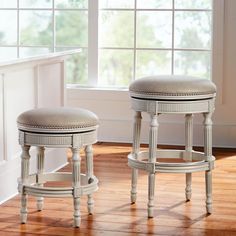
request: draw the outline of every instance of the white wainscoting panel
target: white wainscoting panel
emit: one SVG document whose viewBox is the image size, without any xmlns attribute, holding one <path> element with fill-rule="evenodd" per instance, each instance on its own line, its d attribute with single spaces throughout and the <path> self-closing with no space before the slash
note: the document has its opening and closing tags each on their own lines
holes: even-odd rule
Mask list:
<svg viewBox="0 0 236 236">
<path fill-rule="evenodd" d="M 34 85 L 35 87 L 34 78 L 34 72 L 33 68 L 23 69 L 23 70 L 6 73 L 4 79 L 4 109 L 5 107 L 4 116 L 5 125 L 4 123 L 5 130 L 6 150 L 6 156 L 7 160 L 14 158 L 16 153 L 20 152 L 20 147 L 18 143 L 18 131 L 17 127 L 16 122 L 18 115 L 24 111 L 31 109 L 35 107 L 35 102 Z"/>
<path fill-rule="evenodd" d="M 4 75 L 0 74 L 0 115 L 1 113 L 0 118 L 0 166 L 1 164 L 4 160 L 5 157 L 4 152 L 4 134 L 3 117 L 3 110 L 4 112 L 3 107 L 3 76 Z"/>
<path fill-rule="evenodd" d="M 91 89 L 77 89 L 67 88 L 67 103 L 69 106 L 82 107 L 90 110 L 96 113 L 100 120 L 100 124 L 98 132 L 98 141 L 117 142 L 126 142 L 131 143 L 132 141 L 133 112 L 130 107 L 130 101 L 128 91 L 97 90 Z M 216 104 L 216 110 L 213 117 L 213 145 L 217 147 L 236 147 L 236 125 L 235 114 L 236 109 L 233 109 L 229 103 L 225 104 Z M 159 124 L 158 142 L 159 144 L 182 145 L 185 143 L 184 136 L 184 115 L 166 115 L 164 114 L 159 116 Z M 194 139 L 193 141 L 195 146 L 203 146 L 203 116 L 197 113 L 194 117 Z M 150 120 L 149 116 L 143 113 L 143 118 L 141 134 L 141 143 L 148 143 L 149 121 Z"/>
</svg>

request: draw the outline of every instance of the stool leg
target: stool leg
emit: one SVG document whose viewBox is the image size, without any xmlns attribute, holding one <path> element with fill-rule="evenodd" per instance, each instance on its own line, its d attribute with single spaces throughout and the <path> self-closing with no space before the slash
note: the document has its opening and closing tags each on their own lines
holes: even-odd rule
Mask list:
<svg viewBox="0 0 236 236">
<path fill-rule="evenodd" d="M 212 118 L 212 112 L 208 112 L 210 113 L 204 113 L 204 150 L 206 161 L 211 161 L 212 157 L 212 121 L 211 116 Z M 206 207 L 207 213 L 211 214 L 212 212 L 212 170 L 210 169 L 205 172 L 206 190 Z"/>
<path fill-rule="evenodd" d="M 86 170 L 87 168 L 86 175 L 87 173 L 88 184 L 90 183 L 91 179 L 91 178 L 93 175 L 93 152 L 92 145 L 88 145 L 85 147 L 86 159 Z M 92 195 L 93 194 L 88 194 L 88 198 L 87 205 L 89 214 L 93 214 L 94 202 Z"/>
<path fill-rule="evenodd" d="M 22 186 L 23 186 L 21 190 L 21 208 L 20 213 L 21 223 L 26 223 L 27 219 L 27 194 L 26 194 L 24 189 L 24 185 L 27 184 L 29 173 L 29 164 L 30 156 L 29 152 L 30 146 L 22 145 L 21 148 L 22 148 L 21 161 L 21 178 Z"/>
<path fill-rule="evenodd" d="M 186 114 L 185 117 L 185 150 L 187 154 L 186 158 L 185 156 L 185 161 L 192 161 L 192 155 L 193 137 L 193 115 L 191 114 Z M 186 186 L 185 191 L 186 199 L 188 202 L 191 198 L 192 191 L 191 188 L 192 177 L 192 173 L 186 173 Z"/>
<path fill-rule="evenodd" d="M 155 182 L 155 168 L 154 168 L 156 160 L 157 146 L 158 122 L 157 115 L 152 114 L 151 117 L 150 129 L 149 134 L 149 162 L 153 163 L 153 168 L 152 172 L 149 172 L 148 185 L 148 217 L 151 218 L 153 217 L 154 205 L 154 200 Z"/>
<path fill-rule="evenodd" d="M 43 173 L 44 169 L 44 154 L 45 148 L 43 147 L 37 147 L 37 173 L 38 175 Z M 37 210 L 40 211 L 43 209 L 43 202 L 44 198 L 42 197 L 37 197 Z M 43 186 L 43 184 L 41 183 L 37 183 L 37 186 Z"/>
<path fill-rule="evenodd" d="M 81 222 L 80 203 L 80 164 L 80 160 L 79 149 L 77 148 L 71 148 L 72 154 L 72 172 L 73 184 L 72 182 L 73 192 L 74 210 L 74 227 L 79 227 Z"/>
<path fill-rule="evenodd" d="M 140 147 L 140 139 L 141 121 L 142 119 L 141 112 L 137 111 L 138 112 L 135 112 L 134 120 L 133 133 L 133 145 L 132 152 L 136 160 L 138 157 L 138 155 Z M 136 202 L 137 194 L 137 189 L 136 191 L 137 183 L 138 173 L 138 169 L 132 168 L 132 172 L 131 193 L 131 202 L 132 204 Z"/>
</svg>

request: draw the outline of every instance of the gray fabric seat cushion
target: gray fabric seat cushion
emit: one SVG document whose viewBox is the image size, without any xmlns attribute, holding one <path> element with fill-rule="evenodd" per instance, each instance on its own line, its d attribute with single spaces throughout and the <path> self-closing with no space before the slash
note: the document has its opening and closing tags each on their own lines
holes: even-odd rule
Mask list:
<svg viewBox="0 0 236 236">
<path fill-rule="evenodd" d="M 151 99 L 157 99 L 180 100 L 188 100 L 193 99 L 193 100 L 210 98 L 215 96 L 216 92 L 216 87 L 214 83 L 210 80 L 189 76 L 175 76 L 154 76 L 146 77 L 138 79 L 131 83 L 129 89 L 131 97 Z"/>
<path fill-rule="evenodd" d="M 96 129 L 98 122 L 98 117 L 92 112 L 85 109 L 64 107 L 57 108 L 42 108 L 30 110 L 23 113 L 18 116 L 17 120 L 17 124 L 19 129 L 25 131 L 35 132 L 50 133 L 63 133 L 80 132 L 92 130 Z"/>
</svg>

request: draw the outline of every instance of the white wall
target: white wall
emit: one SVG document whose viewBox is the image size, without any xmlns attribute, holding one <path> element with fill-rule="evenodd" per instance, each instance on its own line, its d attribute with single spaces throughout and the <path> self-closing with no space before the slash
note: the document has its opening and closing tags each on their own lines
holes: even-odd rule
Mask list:
<svg viewBox="0 0 236 236">
<path fill-rule="evenodd" d="M 218 97 L 214 116 L 213 145 L 220 147 L 236 147 L 236 81 L 235 77 L 236 73 L 236 29 L 235 25 L 236 19 L 236 0 L 225 0 L 224 15 L 224 22 L 223 29 L 219 30 L 216 28 L 215 48 L 215 55 L 213 76 L 213 80 L 218 86 Z M 133 114 L 130 108 L 129 97 L 127 91 L 116 91 L 87 89 L 67 89 L 67 105 L 83 107 L 94 111 L 100 118 L 99 141 L 131 142 L 132 138 L 132 118 Z M 183 121 L 180 116 L 174 116 L 168 117 L 164 114 L 160 119 L 159 143 L 168 144 L 184 144 Z M 203 138 L 201 125 L 202 121 L 201 116 L 195 115 L 194 138 L 194 145 L 202 145 Z M 142 142 L 147 143 L 148 124 L 149 120 L 147 116 L 144 116 Z M 218 47 L 223 41 L 223 51 Z M 219 73 L 219 66 L 221 66 L 222 77 Z M 221 26 L 217 22 L 217 28 Z M 223 32 L 223 38 L 221 34 Z"/>
</svg>

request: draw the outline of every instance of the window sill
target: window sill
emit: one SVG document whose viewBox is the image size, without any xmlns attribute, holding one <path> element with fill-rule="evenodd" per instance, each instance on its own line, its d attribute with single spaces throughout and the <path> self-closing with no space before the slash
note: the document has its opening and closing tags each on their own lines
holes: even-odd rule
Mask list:
<svg viewBox="0 0 236 236">
<path fill-rule="evenodd" d="M 129 101 L 129 93 L 127 88 L 112 88 L 84 87 L 67 86 L 67 99 L 70 100 L 78 99 L 87 100 L 106 100 L 113 101 L 111 100 L 118 101 Z"/>
</svg>

